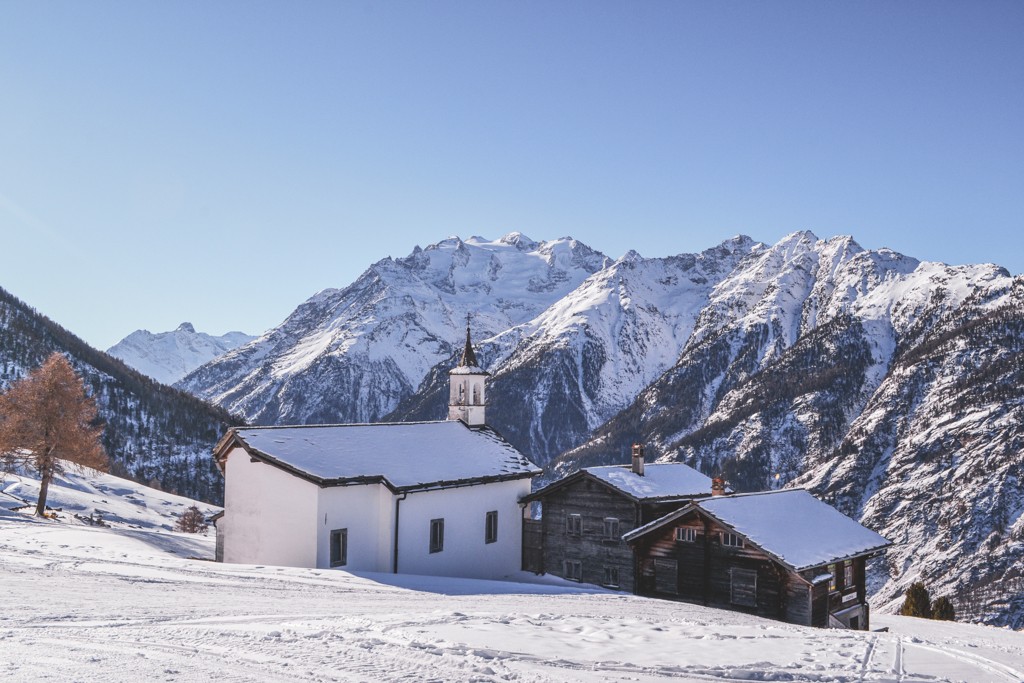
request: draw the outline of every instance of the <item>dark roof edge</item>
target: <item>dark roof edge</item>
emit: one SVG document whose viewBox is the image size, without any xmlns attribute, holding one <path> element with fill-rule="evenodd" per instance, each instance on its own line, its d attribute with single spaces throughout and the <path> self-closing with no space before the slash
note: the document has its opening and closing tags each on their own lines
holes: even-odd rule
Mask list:
<svg viewBox="0 0 1024 683">
<path fill-rule="evenodd" d="M 381 427 L 414 425 L 433 424 L 438 424 L 452 422 L 460 422 L 457 420 L 429 420 L 402 422 L 378 422 L 356 423 L 332 423 L 305 425 L 263 425 L 236 427 L 232 427 L 231 430 L 264 430 L 333 428 L 356 427 Z"/>
</svg>

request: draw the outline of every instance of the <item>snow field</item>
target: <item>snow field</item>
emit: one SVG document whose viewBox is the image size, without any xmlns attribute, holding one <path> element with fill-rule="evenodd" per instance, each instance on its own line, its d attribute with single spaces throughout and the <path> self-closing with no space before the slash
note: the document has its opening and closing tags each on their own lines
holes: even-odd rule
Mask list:
<svg viewBox="0 0 1024 683">
<path fill-rule="evenodd" d="M 185 558 L 200 549 L 211 557 L 214 538 L 156 530 L 107 529 L 8 515 L 0 517 L 0 676 L 4 681 L 292 681 L 664 681 L 784 680 L 789 681 L 1024 681 L 1024 634 L 1000 629 L 887 616 L 876 616 L 874 626 L 887 625 L 891 631 L 865 633 L 809 629 L 692 605 L 647 599 L 568 584 L 509 583 L 248 565 L 225 565 Z"/>
<path fill-rule="evenodd" d="M 215 537 L 172 532 L 174 518 L 193 501 L 93 471 L 72 469 L 51 486 L 50 505 L 64 508 L 56 520 L 39 520 L 11 509 L 32 502 L 39 483 L 27 476 L 0 475 L 0 679 L 3 683 L 141 681 L 441 681 L 453 683 L 587 681 L 815 681 L 996 682 L 1024 680 L 1024 632 L 874 614 L 873 627 L 889 627 L 889 632 L 857 632 L 810 629 L 694 605 L 649 599 L 522 573 L 522 583 L 213 563 Z M 108 527 L 90 526 L 80 518 L 101 502 Z"/>
</svg>

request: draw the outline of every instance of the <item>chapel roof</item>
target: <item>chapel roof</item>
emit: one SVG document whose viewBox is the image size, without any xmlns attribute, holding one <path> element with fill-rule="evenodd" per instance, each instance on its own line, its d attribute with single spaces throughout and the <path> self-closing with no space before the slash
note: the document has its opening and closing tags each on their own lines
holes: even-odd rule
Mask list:
<svg viewBox="0 0 1024 683">
<path fill-rule="evenodd" d="M 337 486 L 378 482 L 395 491 L 446 487 L 532 477 L 542 471 L 493 430 L 487 426 L 471 427 L 458 420 L 429 422 L 273 427 L 240 427 L 231 429 L 214 451 L 220 465 L 234 446 L 240 446 L 252 457 L 279 467 L 321 486 Z"/>
</svg>

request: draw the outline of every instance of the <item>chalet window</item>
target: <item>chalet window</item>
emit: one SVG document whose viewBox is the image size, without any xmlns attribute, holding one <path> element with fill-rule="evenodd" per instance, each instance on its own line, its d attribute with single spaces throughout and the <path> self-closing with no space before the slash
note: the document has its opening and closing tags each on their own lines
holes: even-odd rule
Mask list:
<svg viewBox="0 0 1024 683">
<path fill-rule="evenodd" d="M 581 581 L 582 577 L 582 564 L 580 560 L 564 560 L 563 566 L 564 570 L 564 578 L 568 580 L 577 581 Z"/>
<path fill-rule="evenodd" d="M 343 566 L 347 564 L 347 529 L 331 530 L 330 541 L 330 567 Z"/>
<path fill-rule="evenodd" d="M 498 511 L 491 511 L 486 513 L 485 524 L 485 543 L 493 543 L 497 541 L 498 525 Z"/>
<path fill-rule="evenodd" d="M 581 535 L 582 531 L 582 518 L 580 514 L 569 514 L 566 519 L 566 533 L 572 535 Z"/>
<path fill-rule="evenodd" d="M 696 542 L 697 529 L 693 527 L 676 527 L 676 541 L 681 542 Z"/>
<path fill-rule="evenodd" d="M 738 534 L 727 532 L 721 532 L 721 544 L 724 546 L 740 548 L 744 546 L 742 538 Z"/>
<path fill-rule="evenodd" d="M 849 560 L 844 562 L 844 588 L 849 588 L 854 586 L 854 569 L 853 562 Z"/>
<path fill-rule="evenodd" d="M 604 569 L 604 585 L 611 587 L 619 587 L 619 572 L 618 568 L 605 566 Z"/>
<path fill-rule="evenodd" d="M 732 568 L 730 571 L 730 581 L 731 585 L 730 600 L 732 604 L 743 606 L 756 607 L 756 593 L 757 573 L 755 570 Z"/>
<path fill-rule="evenodd" d="M 837 572 L 837 568 L 835 564 L 828 564 L 828 573 L 830 574 L 829 587 L 829 591 L 835 591 L 838 589 Z"/>
<path fill-rule="evenodd" d="M 604 539 L 617 540 L 620 538 L 619 528 L 620 526 L 618 518 L 604 518 Z"/>
<path fill-rule="evenodd" d="M 431 520 L 430 525 L 430 532 L 429 553 L 441 552 L 443 550 L 444 538 L 444 518 Z"/>
</svg>

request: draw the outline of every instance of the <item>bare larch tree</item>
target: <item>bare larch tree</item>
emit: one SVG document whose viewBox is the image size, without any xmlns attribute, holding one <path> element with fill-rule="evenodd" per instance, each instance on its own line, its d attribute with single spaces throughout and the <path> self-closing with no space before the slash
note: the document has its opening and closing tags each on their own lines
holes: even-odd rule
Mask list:
<svg viewBox="0 0 1024 683">
<path fill-rule="evenodd" d="M 42 365 L 14 384 L 0 396 L 0 459 L 6 467 L 23 466 L 39 474 L 40 488 L 35 516 L 44 516 L 48 489 L 53 476 L 64 472 L 64 463 L 69 462 L 105 471 L 109 461 L 100 440 L 103 428 L 94 425 L 97 414 L 95 402 L 86 392 L 83 384 L 64 355 L 54 352 Z"/>
</svg>

